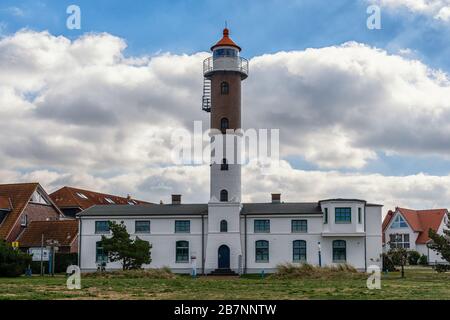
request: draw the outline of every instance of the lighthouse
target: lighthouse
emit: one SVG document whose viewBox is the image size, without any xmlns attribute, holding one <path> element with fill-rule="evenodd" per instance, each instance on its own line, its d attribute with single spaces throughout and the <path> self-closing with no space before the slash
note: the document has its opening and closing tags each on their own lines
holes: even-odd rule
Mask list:
<svg viewBox="0 0 450 320">
<path fill-rule="evenodd" d="M 229 37 L 229 30 L 225 27 L 222 39 L 211 47 L 212 56 L 206 59 L 203 64 L 204 78 L 204 84 L 202 106 L 203 110 L 210 113 L 211 141 L 222 142 L 214 145 L 221 146 L 221 150 L 214 150 L 211 158 L 210 175 L 210 199 L 208 205 L 208 229 L 205 267 L 207 271 L 221 272 L 238 271 L 241 264 L 242 250 L 241 238 L 240 213 L 242 207 L 241 200 L 241 165 L 238 159 L 238 153 L 239 144 L 236 136 L 240 133 L 234 131 L 241 129 L 241 84 L 248 76 L 248 61 L 240 56 L 241 48 Z M 224 156 L 218 158 L 218 154 Z"/>
</svg>

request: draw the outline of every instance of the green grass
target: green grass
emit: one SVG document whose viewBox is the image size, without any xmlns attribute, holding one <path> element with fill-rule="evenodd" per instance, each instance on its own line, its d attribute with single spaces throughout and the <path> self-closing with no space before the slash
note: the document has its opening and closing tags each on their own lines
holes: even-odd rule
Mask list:
<svg viewBox="0 0 450 320">
<path fill-rule="evenodd" d="M 47 276 L 43 278 L 38 276 L 14 278 L 0 278 L 0 299 L 184 299 L 188 300 L 197 299 L 345 299 L 450 299 L 450 273 L 439 274 L 428 268 L 414 268 L 406 270 L 406 279 L 401 279 L 399 273 L 391 273 L 382 277 L 382 290 L 369 290 L 366 286 L 366 276 L 362 274 L 350 277 L 335 277 L 323 279 L 279 279 L 268 277 L 264 279 L 254 275 L 230 279 L 203 277 L 195 279 L 185 276 L 178 276 L 172 279 L 126 278 L 82 278 L 82 290 L 71 291 L 66 288 L 66 278 L 60 275 L 53 278 Z"/>
</svg>

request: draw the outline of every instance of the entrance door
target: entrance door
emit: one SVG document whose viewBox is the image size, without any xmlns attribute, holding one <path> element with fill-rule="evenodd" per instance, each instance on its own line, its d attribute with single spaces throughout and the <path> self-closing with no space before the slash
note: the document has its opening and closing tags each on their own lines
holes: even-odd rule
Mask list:
<svg viewBox="0 0 450 320">
<path fill-rule="evenodd" d="M 221 269 L 229 269 L 230 267 L 230 250 L 228 246 L 224 245 L 223 245 L 219 247 L 218 252 L 218 268 Z"/>
</svg>

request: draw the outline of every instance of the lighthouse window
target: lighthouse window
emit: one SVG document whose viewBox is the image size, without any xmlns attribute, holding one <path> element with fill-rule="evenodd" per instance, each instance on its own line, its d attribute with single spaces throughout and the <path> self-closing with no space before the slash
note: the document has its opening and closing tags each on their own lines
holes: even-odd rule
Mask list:
<svg viewBox="0 0 450 320">
<path fill-rule="evenodd" d="M 220 223 L 220 232 L 228 232 L 228 225 L 226 220 L 222 220 Z"/>
<path fill-rule="evenodd" d="M 221 171 L 228 171 L 228 164 L 226 159 L 223 159 L 222 162 L 221 167 Z"/>
<path fill-rule="evenodd" d="M 227 190 L 222 190 L 220 193 L 220 201 L 223 202 L 227 202 L 228 200 L 228 194 Z"/>
<path fill-rule="evenodd" d="M 214 55 L 215 58 L 222 57 L 236 57 L 237 55 L 237 51 L 233 49 L 219 49 L 215 50 L 213 55 Z"/>
<path fill-rule="evenodd" d="M 224 95 L 228 95 L 229 93 L 229 84 L 226 82 L 222 82 L 221 85 L 221 94 Z"/>
<path fill-rule="evenodd" d="M 225 134 L 227 129 L 229 129 L 229 120 L 226 118 L 222 118 L 221 121 L 221 130 L 223 134 Z"/>
</svg>

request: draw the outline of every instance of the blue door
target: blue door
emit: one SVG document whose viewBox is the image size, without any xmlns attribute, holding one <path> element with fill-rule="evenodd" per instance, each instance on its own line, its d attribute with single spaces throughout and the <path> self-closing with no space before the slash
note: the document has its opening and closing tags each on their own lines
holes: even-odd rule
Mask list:
<svg viewBox="0 0 450 320">
<path fill-rule="evenodd" d="M 230 267 L 230 250 L 228 246 L 224 245 L 223 245 L 219 247 L 218 252 L 218 268 L 221 269 L 229 269 Z"/>
</svg>

